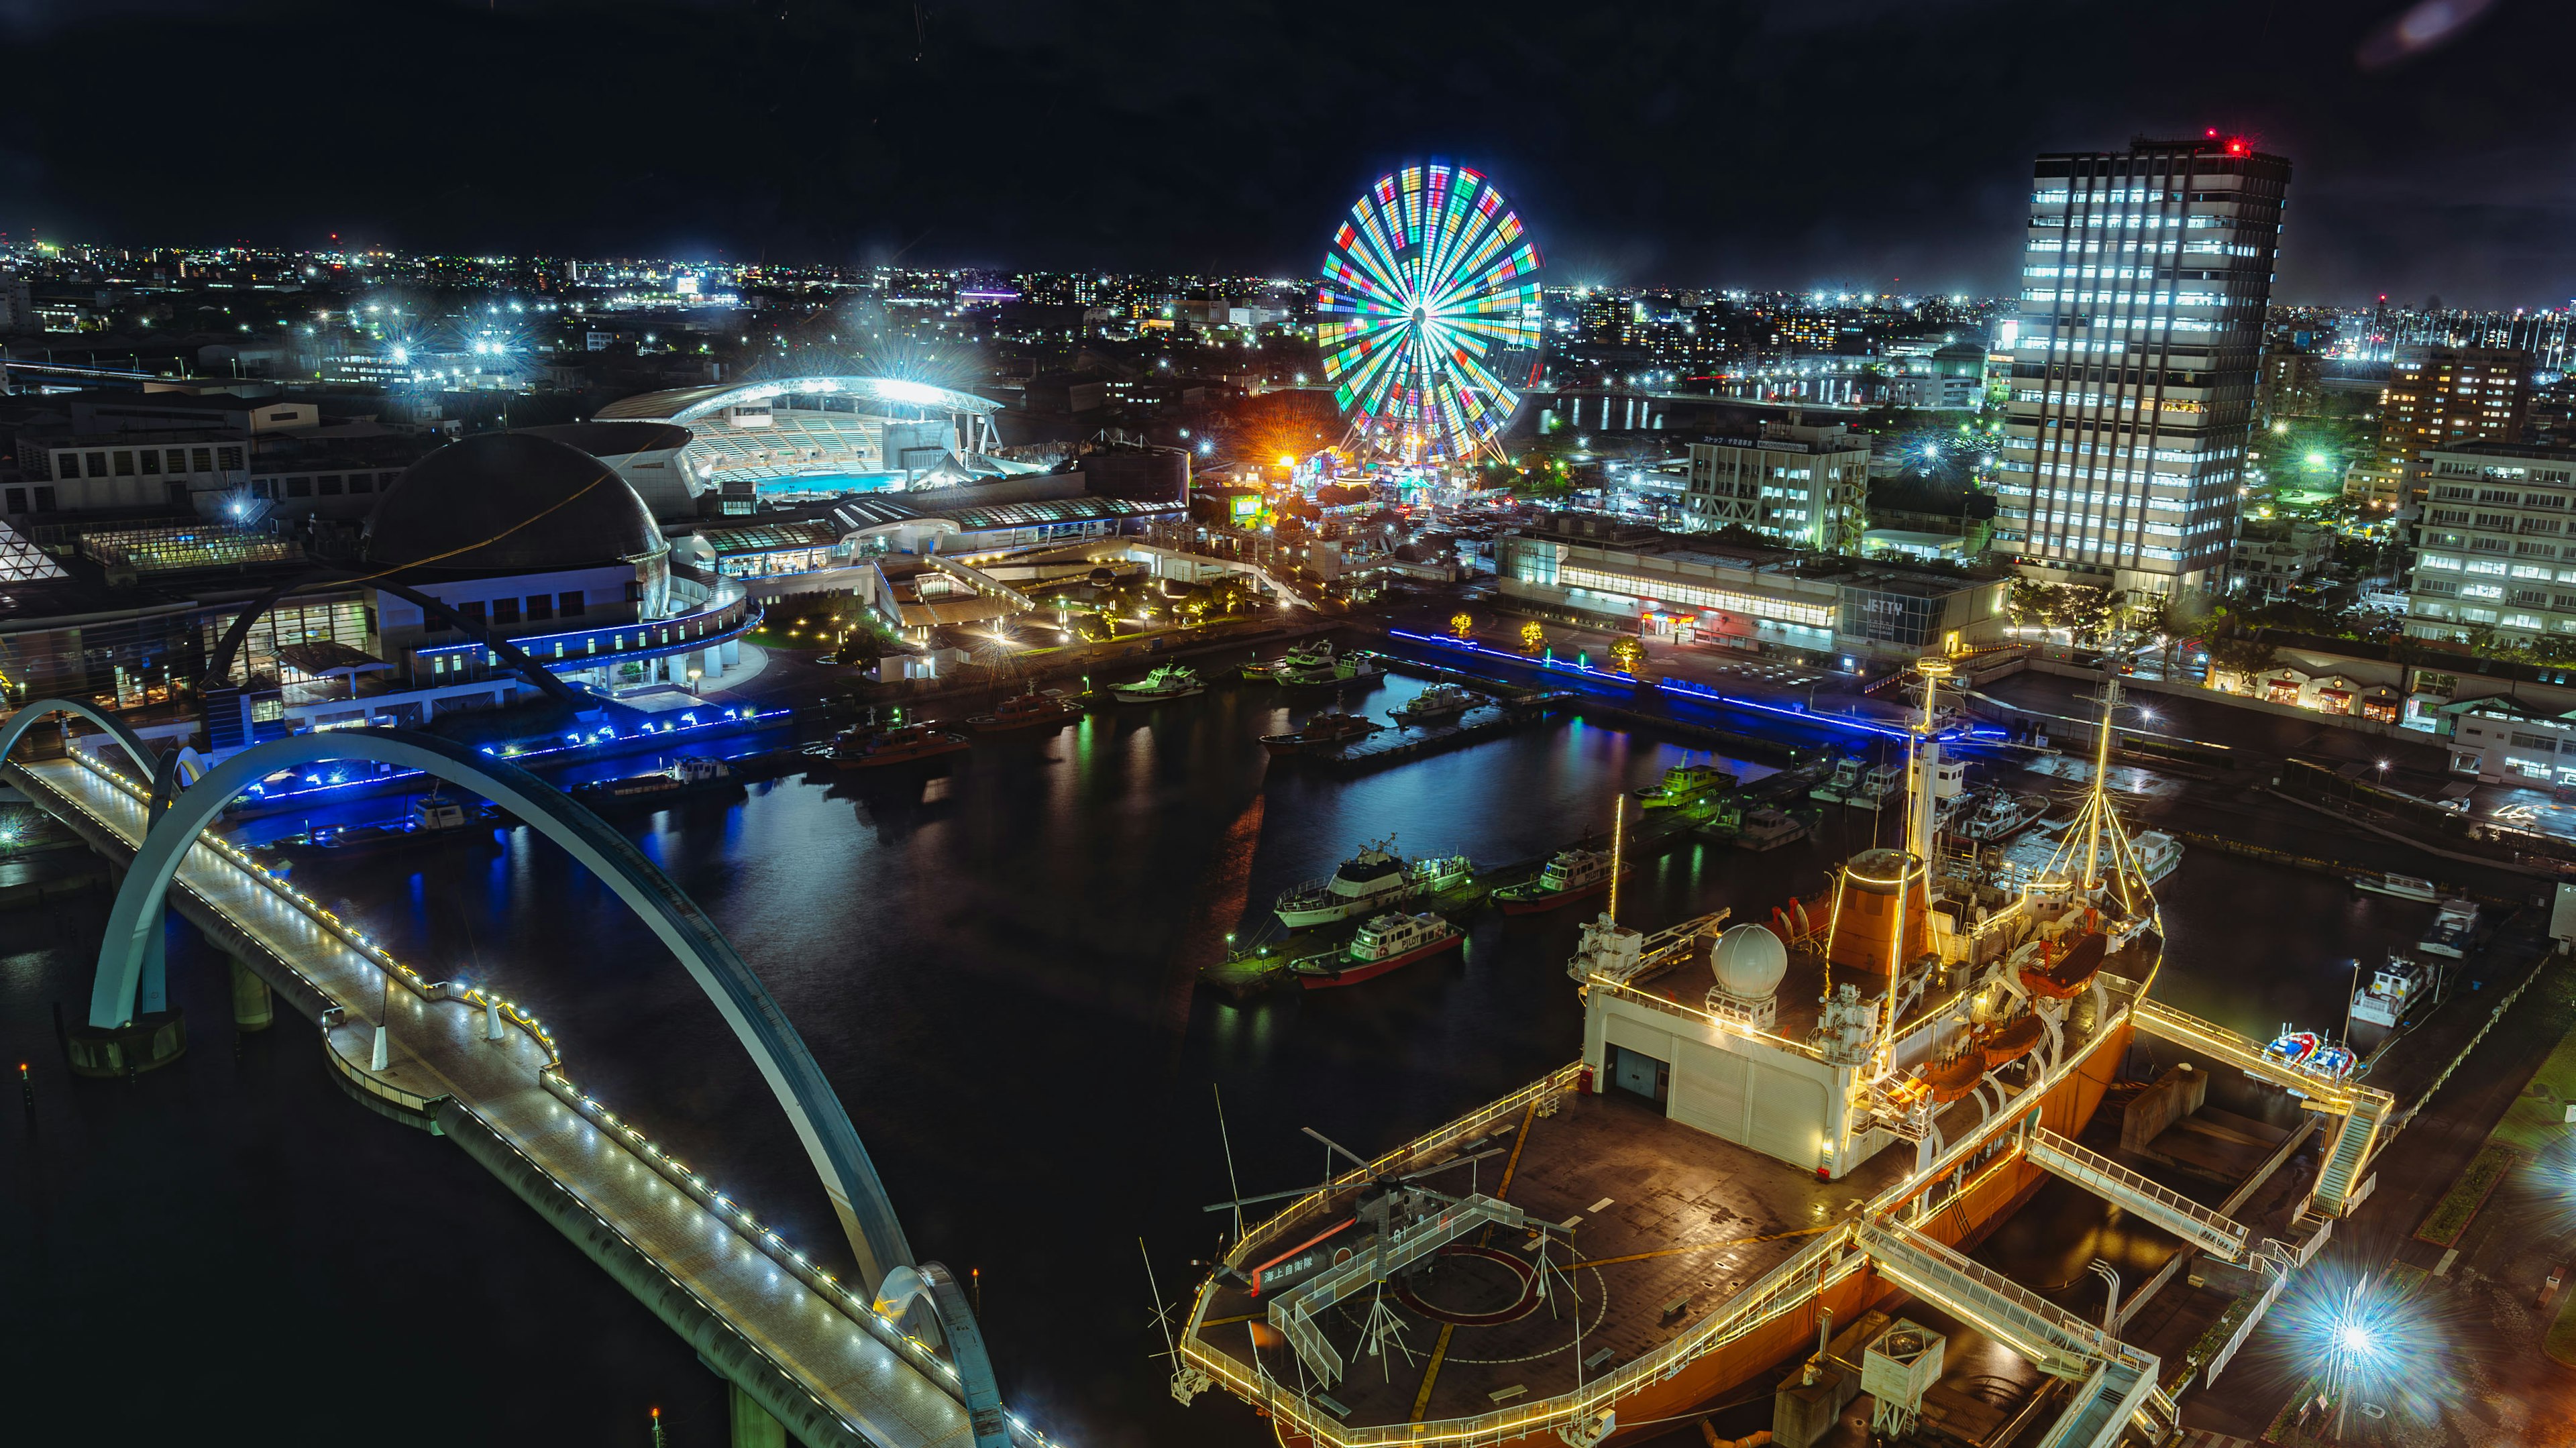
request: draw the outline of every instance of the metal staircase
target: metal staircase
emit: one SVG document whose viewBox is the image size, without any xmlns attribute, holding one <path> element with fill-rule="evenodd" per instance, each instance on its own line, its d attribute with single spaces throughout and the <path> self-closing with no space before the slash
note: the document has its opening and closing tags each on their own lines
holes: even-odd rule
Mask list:
<svg viewBox="0 0 2576 1448">
<path fill-rule="evenodd" d="M 2318 1209 L 2342 1216 L 2358 1206 L 2369 1185 L 2361 1176 L 2394 1102 L 2385 1092 L 2371 1091 L 2345 1116 L 2322 1163 L 2312 1202 Z"/>
<path fill-rule="evenodd" d="M 2144 1417 L 2159 1432 L 2171 1419 L 2156 1417 L 2158 1358 L 2139 1351 L 1932 1238 L 1895 1222 L 1871 1221 L 1856 1227 L 1856 1242 L 1882 1276 L 1977 1328 L 2024 1356 L 2049 1375 L 2077 1384 L 2069 1406 L 2041 1441 L 2043 1448 L 2114 1448 L 2133 1417 Z"/>
<path fill-rule="evenodd" d="M 2114 1448 L 2134 1414 L 2140 1413 L 2155 1390 L 2155 1357 L 2121 1357 L 2100 1360 L 2076 1391 L 2068 1407 L 2038 1441 L 2037 1448 Z"/>
<path fill-rule="evenodd" d="M 2052 1131 L 2040 1127 L 2026 1142 L 2026 1154 L 2032 1162 L 2171 1232 L 2204 1251 L 2235 1261 L 2245 1255 L 2249 1229 L 2220 1213 L 2188 1199 L 2122 1165 Z"/>
</svg>

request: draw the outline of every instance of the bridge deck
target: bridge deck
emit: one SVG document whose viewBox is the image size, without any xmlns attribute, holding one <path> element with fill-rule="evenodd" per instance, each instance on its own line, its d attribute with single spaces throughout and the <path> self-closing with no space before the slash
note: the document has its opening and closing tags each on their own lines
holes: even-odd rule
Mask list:
<svg viewBox="0 0 2576 1448">
<path fill-rule="evenodd" d="M 392 1069 L 376 1075 L 402 1092 L 451 1097 L 536 1165 L 805 1388 L 821 1405 L 869 1442 L 887 1448 L 972 1442 L 962 1403 L 824 1295 L 793 1275 L 726 1221 L 674 1186 L 625 1143 L 595 1126 L 539 1083 L 547 1052 L 524 1031 L 509 1029 L 497 1043 L 481 1039 L 482 1012 L 464 1001 L 428 1001 L 403 988 L 385 990 L 386 972 L 284 896 L 202 843 L 181 864 L 178 883 L 280 962 L 317 986 L 346 1012 L 329 1045 L 352 1069 L 365 1069 L 381 1005 L 391 1028 Z M 77 809 L 132 847 L 144 834 L 145 804 L 90 769 L 68 759 L 16 764 L 49 807 Z"/>
</svg>

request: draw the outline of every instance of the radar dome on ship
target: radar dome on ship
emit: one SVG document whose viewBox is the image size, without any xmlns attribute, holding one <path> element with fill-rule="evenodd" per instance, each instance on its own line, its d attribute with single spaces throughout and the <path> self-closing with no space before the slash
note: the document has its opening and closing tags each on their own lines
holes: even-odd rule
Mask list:
<svg viewBox="0 0 2576 1448">
<path fill-rule="evenodd" d="M 1773 996 L 1784 977 L 1788 962 L 1786 948 L 1777 934 L 1759 923 L 1742 923 L 1727 928 L 1718 938 L 1711 955 L 1711 969 L 1718 988 L 1735 997 L 1752 1000 Z"/>
</svg>

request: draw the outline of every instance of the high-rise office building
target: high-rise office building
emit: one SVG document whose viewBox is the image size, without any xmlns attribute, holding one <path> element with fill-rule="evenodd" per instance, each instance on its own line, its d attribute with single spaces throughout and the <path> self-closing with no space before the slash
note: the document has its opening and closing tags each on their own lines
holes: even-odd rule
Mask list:
<svg viewBox="0 0 2576 1448">
<path fill-rule="evenodd" d="M 2162 593 L 2216 588 L 2233 541 L 2268 298 L 2290 171 L 2288 160 L 2215 135 L 2191 141 L 2135 140 L 2126 152 L 2042 154 L 2036 161 L 1994 545 L 2035 579 Z"/>
<path fill-rule="evenodd" d="M 2423 499 L 2426 450 L 2477 442 L 2521 443 L 2531 402 L 2531 354 L 2504 348 L 2409 346 L 2398 349 L 2383 400 L 2380 436 L 2370 456 L 2355 463 L 2346 476 L 2345 496 L 2383 511 Z"/>
</svg>

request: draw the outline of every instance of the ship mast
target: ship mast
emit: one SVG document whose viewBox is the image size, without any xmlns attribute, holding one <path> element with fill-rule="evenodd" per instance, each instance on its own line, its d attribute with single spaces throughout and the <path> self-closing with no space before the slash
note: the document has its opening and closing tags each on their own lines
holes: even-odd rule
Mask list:
<svg viewBox="0 0 2576 1448">
<path fill-rule="evenodd" d="M 2099 890 L 2100 884 L 2097 873 L 2101 833 L 2109 806 L 2107 795 L 2107 771 L 2114 729 L 2114 715 L 2120 698 L 2117 676 L 2106 671 L 2091 791 L 2086 807 L 2088 823 L 2084 885 L 2087 890 Z"/>
<path fill-rule="evenodd" d="M 1613 858 L 1607 912 L 1610 923 L 1614 925 L 1617 911 L 1620 877 L 1623 861 L 1624 827 L 1624 793 L 1614 800 Z"/>
</svg>

